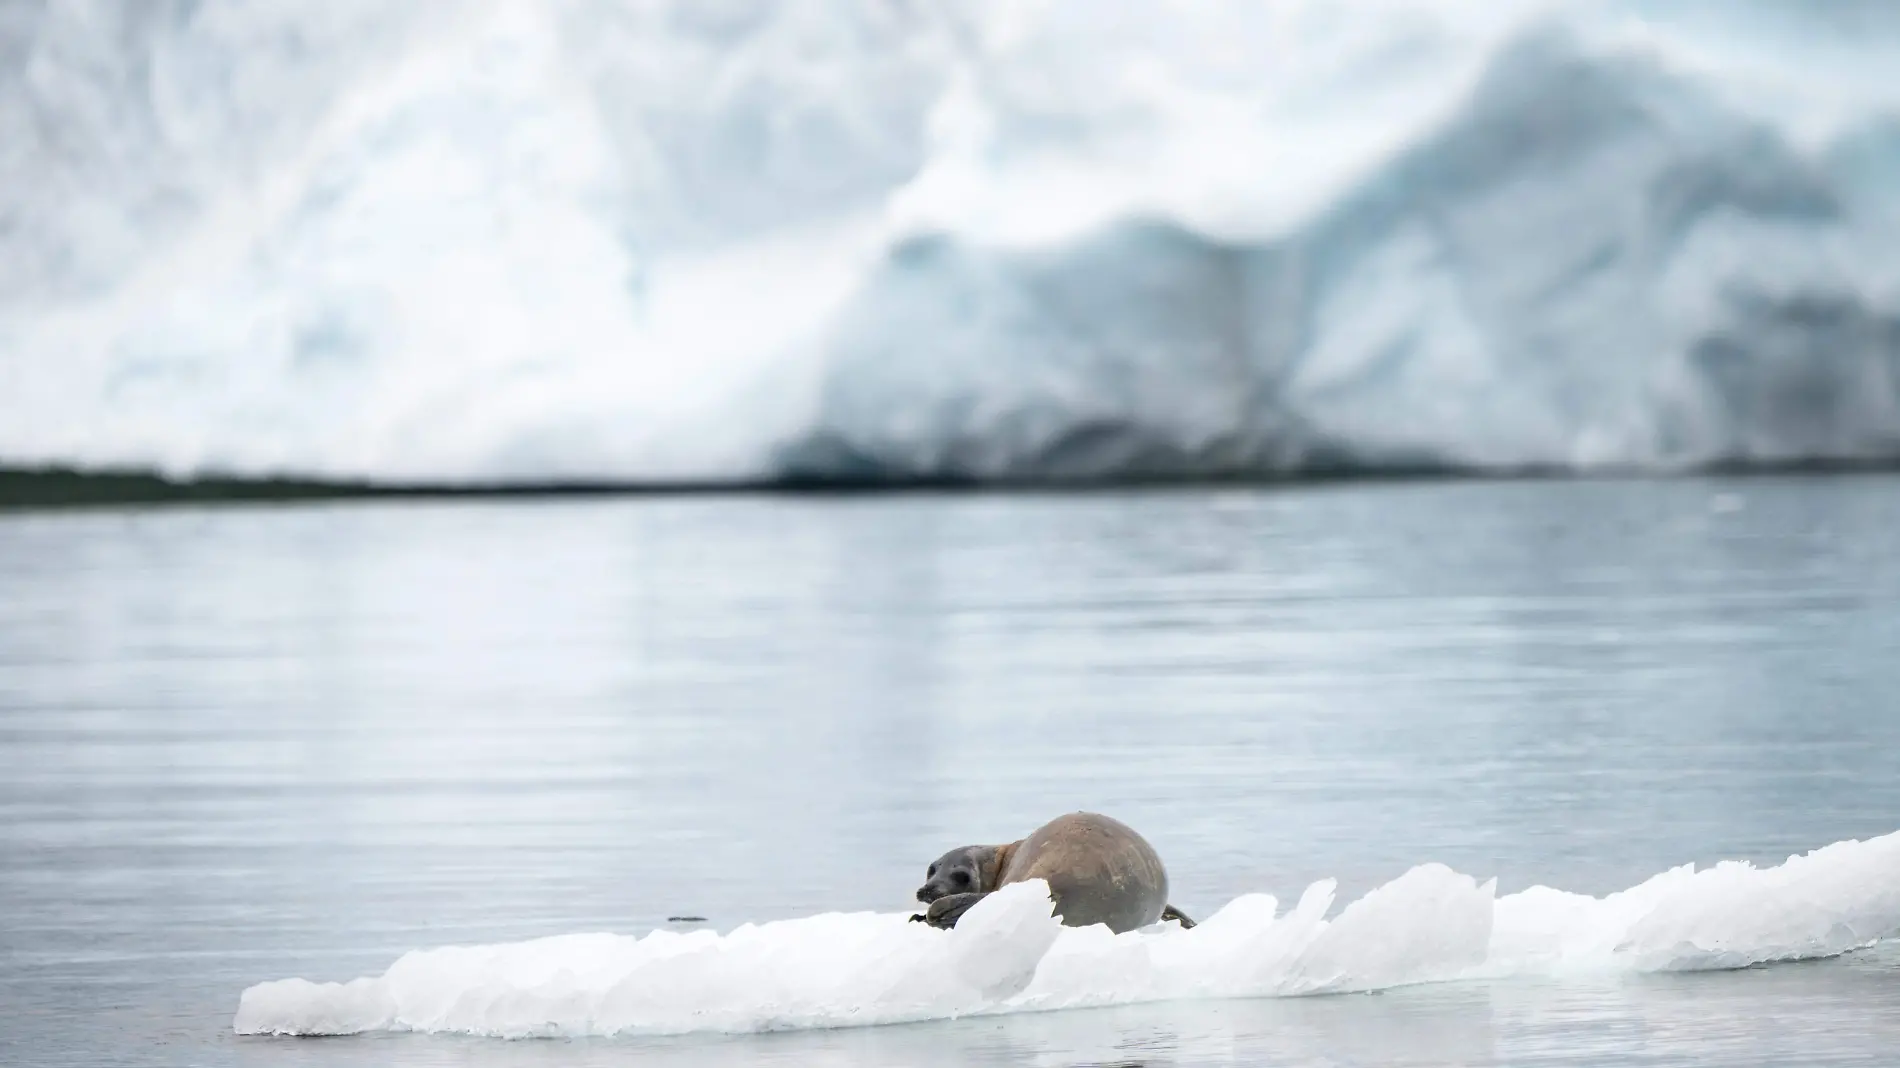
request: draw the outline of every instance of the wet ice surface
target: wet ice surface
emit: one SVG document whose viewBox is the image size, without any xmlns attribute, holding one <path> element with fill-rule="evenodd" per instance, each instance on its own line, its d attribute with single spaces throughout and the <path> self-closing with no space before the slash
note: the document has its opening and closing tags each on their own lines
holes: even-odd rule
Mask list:
<svg viewBox="0 0 1900 1068">
<path fill-rule="evenodd" d="M 1341 997 L 1180 1002 L 882 1027 L 718 1037 L 506 1041 L 380 1034 L 325 1039 L 240 1041 L 238 1063 L 264 1065 L 381 1063 L 395 1056 L 410 1064 L 615 1066 L 750 1063 L 773 1065 L 1479 1065 L 1884 1064 L 1900 1031 L 1900 954 L 1885 952 L 1819 966 L 1792 966 L 1713 975 L 1665 975 L 1620 982 L 1440 985 Z"/>
<path fill-rule="evenodd" d="M 1900 604 L 1900 479 L 1372 486 L 1247 493 L 341 506 L 0 517 L 0 1062 L 37 1064 L 1200 1063 L 1876 1063 L 1900 1040 L 1900 959 L 1890 944 L 1836 959 L 1715 974 L 1498 978 L 1313 999 L 1180 1002 L 792 1034 L 513 1041 L 434 1033 L 283 1040 L 230 1034 L 241 991 L 268 979 L 376 976 L 408 951 L 596 932 L 636 937 L 688 913 L 719 930 L 840 910 L 895 912 L 945 844 L 1016 837 L 1054 811 L 1099 807 L 1142 828 L 1169 861 L 1176 903 L 1202 919 L 1242 893 L 1272 893 L 1287 911 L 1311 881 L 1336 877 L 1341 905 L 1425 862 L 1440 862 L 1514 895 L 1537 883 L 1602 896 L 1688 861 L 1778 864 L 1794 853 L 1896 830 Z"/>
</svg>

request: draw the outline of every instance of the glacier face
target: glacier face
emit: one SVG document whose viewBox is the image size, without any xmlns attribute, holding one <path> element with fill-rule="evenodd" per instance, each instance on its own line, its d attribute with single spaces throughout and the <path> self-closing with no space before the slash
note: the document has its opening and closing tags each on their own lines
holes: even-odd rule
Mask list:
<svg viewBox="0 0 1900 1068">
<path fill-rule="evenodd" d="M 1415 0 L 978 4 L 464 0 L 429 6 L 205 0 L 196 4 L 12 3 L 0 16 L 0 464 L 71 463 L 210 473 L 400 479 L 1068 478 L 1279 473 L 1338 467 L 1571 468 L 1900 457 L 1900 78 L 1900 15 L 1880 3 Z"/>
</svg>

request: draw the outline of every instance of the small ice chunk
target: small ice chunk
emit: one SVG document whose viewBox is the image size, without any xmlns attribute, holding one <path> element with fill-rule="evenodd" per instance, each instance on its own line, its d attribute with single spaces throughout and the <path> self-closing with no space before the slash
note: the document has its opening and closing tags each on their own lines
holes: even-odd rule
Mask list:
<svg viewBox="0 0 1900 1068">
<path fill-rule="evenodd" d="M 242 992 L 233 1030 L 242 1035 L 346 1035 L 389 1028 L 396 1018 L 396 1005 L 383 979 L 365 977 L 342 983 L 317 983 L 295 978 L 257 984 Z"/>
</svg>

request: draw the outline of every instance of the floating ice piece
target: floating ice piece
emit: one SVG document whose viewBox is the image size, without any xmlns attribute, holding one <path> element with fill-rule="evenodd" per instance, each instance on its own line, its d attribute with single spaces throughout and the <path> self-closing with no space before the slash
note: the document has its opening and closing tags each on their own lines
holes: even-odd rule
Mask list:
<svg viewBox="0 0 1900 1068">
<path fill-rule="evenodd" d="M 1391 987 L 1452 979 L 1728 968 L 1835 955 L 1900 932 L 1900 832 L 1867 841 L 1843 841 L 1764 870 L 1729 861 L 1701 871 L 1684 865 L 1602 899 L 1540 887 L 1495 899 L 1494 886 L 1433 863 L 1417 867 L 1326 918 L 1336 891 L 1331 880 L 1315 883 L 1288 913 L 1270 895 L 1244 894 L 1189 931 L 1167 924 L 1115 936 L 1106 927 L 1060 927 L 1040 880 L 1011 886 L 980 902 L 949 932 L 910 922 L 906 914 L 826 914 L 717 932 L 657 930 L 642 937 L 578 934 L 504 945 L 419 950 L 404 955 L 381 976 L 323 984 L 294 979 L 262 983 L 243 991 L 233 1027 L 241 1034 L 310 1035 L 402 1030 L 510 1037 L 757 1031 L 862 1025 L 1175 999 L 1282 996 Z"/>
</svg>

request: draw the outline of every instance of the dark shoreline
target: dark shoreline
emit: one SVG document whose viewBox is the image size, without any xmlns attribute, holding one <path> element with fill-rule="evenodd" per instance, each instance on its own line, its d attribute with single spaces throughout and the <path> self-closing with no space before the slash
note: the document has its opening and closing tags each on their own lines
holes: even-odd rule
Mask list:
<svg viewBox="0 0 1900 1068">
<path fill-rule="evenodd" d="M 1085 493 L 1135 489 L 1262 488 L 1373 482 L 1575 480 L 1873 474 L 1900 471 L 1900 457 L 1876 461 L 1821 461 L 1711 464 L 1667 470 L 1636 468 L 1579 470 L 1557 467 L 1476 470 L 1427 465 L 1374 468 L 1328 467 L 1295 472 L 1101 477 L 1030 477 L 1007 479 L 861 477 L 679 482 L 640 482 L 603 480 L 385 483 L 343 480 L 215 476 L 176 480 L 149 471 L 0 466 L 0 511 L 144 505 L 270 503 L 387 499 L 432 500 L 511 498 L 654 497 L 775 494 L 808 496 L 879 495 L 906 493 Z"/>
</svg>

